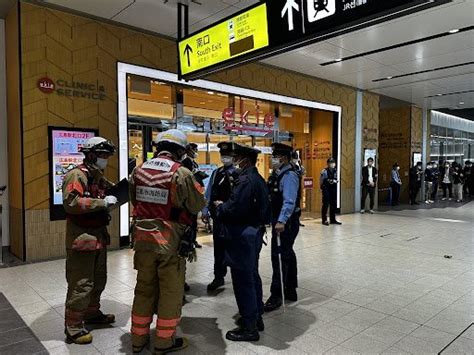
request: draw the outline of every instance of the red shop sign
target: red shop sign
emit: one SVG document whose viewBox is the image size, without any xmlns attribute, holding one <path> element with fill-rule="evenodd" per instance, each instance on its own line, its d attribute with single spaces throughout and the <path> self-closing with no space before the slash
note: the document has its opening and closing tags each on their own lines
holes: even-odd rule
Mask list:
<svg viewBox="0 0 474 355">
<path fill-rule="evenodd" d="M 303 185 L 304 189 L 313 189 L 314 187 L 314 182 L 312 177 L 305 177 L 303 180 Z"/>
</svg>

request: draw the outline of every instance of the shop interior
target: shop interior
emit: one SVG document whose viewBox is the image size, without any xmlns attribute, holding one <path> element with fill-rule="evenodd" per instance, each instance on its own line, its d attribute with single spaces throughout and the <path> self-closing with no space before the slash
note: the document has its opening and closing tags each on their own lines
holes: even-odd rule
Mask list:
<svg viewBox="0 0 474 355">
<path fill-rule="evenodd" d="M 253 146 L 261 150 L 258 162 L 258 170 L 266 180 L 271 173 L 271 144 L 276 140 L 294 147 L 297 152 L 306 171 L 304 178 L 306 188 L 302 188 L 301 195 L 303 218 L 320 217 L 321 197 L 319 187 L 319 178 L 321 170 L 326 166 L 326 160 L 333 155 L 337 157 L 338 141 L 338 113 L 262 100 L 254 97 L 246 97 L 162 81 L 137 75 L 127 74 L 128 151 L 129 173 L 136 166 L 153 156 L 152 142 L 158 133 L 166 129 L 177 128 L 186 132 L 189 142 L 197 143 L 199 151 L 197 162 L 207 174 L 220 165 L 220 157 L 217 143 L 224 141 L 233 141 Z"/>
</svg>

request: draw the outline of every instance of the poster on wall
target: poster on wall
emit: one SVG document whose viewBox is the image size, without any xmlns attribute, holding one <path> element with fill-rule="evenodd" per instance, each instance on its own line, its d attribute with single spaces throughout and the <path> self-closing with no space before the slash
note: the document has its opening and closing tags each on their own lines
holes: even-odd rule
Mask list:
<svg viewBox="0 0 474 355">
<path fill-rule="evenodd" d="M 414 154 L 413 152 L 413 156 L 412 165 L 413 166 L 419 162 L 422 162 L 422 153 L 415 152 Z"/>
<path fill-rule="evenodd" d="M 97 135 L 97 131 L 84 129 L 63 128 L 49 127 L 50 153 L 50 170 L 51 210 L 51 220 L 55 220 L 64 218 L 64 211 L 62 205 L 63 201 L 62 196 L 62 185 L 65 175 L 76 166 L 82 163 L 84 155 L 78 151 L 88 139 Z"/>
</svg>

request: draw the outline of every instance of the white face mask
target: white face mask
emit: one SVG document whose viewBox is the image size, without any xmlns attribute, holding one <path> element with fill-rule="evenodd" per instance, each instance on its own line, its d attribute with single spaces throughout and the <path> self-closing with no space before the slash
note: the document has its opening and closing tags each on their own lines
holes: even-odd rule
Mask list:
<svg viewBox="0 0 474 355">
<path fill-rule="evenodd" d="M 227 167 L 228 166 L 232 165 L 233 163 L 233 158 L 229 156 L 221 156 L 221 161 L 223 165 Z"/>
<path fill-rule="evenodd" d="M 336 167 L 336 164 L 334 163 L 330 163 L 329 166 L 332 170 L 333 169 Z"/>
<path fill-rule="evenodd" d="M 438 167 L 436 163 L 435 165 L 434 163 L 433 168 L 437 168 Z"/>
<path fill-rule="evenodd" d="M 400 166 L 399 168 L 397 165 L 396 170 L 400 170 Z"/>
<path fill-rule="evenodd" d="M 180 159 L 181 162 L 185 160 L 186 158 L 187 160 L 187 156 L 188 157 L 186 153 L 182 155 Z"/>
<path fill-rule="evenodd" d="M 97 158 L 95 165 L 100 169 L 103 170 L 106 168 L 108 163 L 108 159 L 101 158 Z"/>
<path fill-rule="evenodd" d="M 272 157 L 271 161 L 272 167 L 272 168 L 276 170 L 280 168 L 282 164 L 281 160 L 280 159 L 276 157 Z"/>
</svg>

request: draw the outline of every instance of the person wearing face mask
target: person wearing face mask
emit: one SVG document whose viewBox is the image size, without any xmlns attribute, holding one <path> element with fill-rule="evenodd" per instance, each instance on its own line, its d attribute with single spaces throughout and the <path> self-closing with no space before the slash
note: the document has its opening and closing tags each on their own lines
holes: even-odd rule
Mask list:
<svg viewBox="0 0 474 355">
<path fill-rule="evenodd" d="M 362 167 L 362 188 L 361 213 L 364 214 L 365 212 L 365 207 L 367 196 L 369 194 L 370 204 L 370 213 L 373 214 L 374 212 L 375 194 L 377 181 L 378 177 L 378 173 L 377 168 L 374 167 L 374 159 L 370 157 L 367 161 L 367 166 Z"/>
<path fill-rule="evenodd" d="M 433 164 L 432 162 L 428 162 L 425 171 L 425 203 L 428 204 L 434 203 L 434 200 L 431 199 L 432 194 L 433 190 L 433 183 L 434 179 L 433 168 Z"/>
<path fill-rule="evenodd" d="M 337 197 L 337 183 L 338 185 L 337 175 L 336 162 L 334 158 L 329 158 L 327 161 L 328 166 L 321 171 L 320 182 L 320 187 L 322 191 L 322 224 L 328 226 L 330 224 L 334 224 L 339 225 L 343 223 L 336 221 Z M 327 214 L 329 208 L 330 214 L 330 222 L 327 221 Z"/>
<path fill-rule="evenodd" d="M 398 163 L 394 163 L 391 173 L 391 180 L 390 185 L 392 192 L 392 206 L 395 206 L 399 204 L 399 199 L 402 182 L 399 171 L 400 171 L 400 167 Z"/>
<path fill-rule="evenodd" d="M 196 256 L 194 244 L 192 226 L 194 220 L 205 204 L 202 186 L 196 180 L 191 171 L 182 165 L 182 158 L 186 151 L 187 139 L 184 133 L 175 128 L 159 133 L 154 143 L 156 150 L 155 157 L 134 169 L 130 178 L 130 191 L 135 227 L 133 231 L 134 245 L 134 267 L 137 271 L 137 280 L 132 310 L 132 324 L 131 328 L 133 352 L 140 352 L 147 346 L 150 336 L 150 328 L 155 312 L 157 316 L 155 339 L 155 353 L 166 353 L 176 351 L 187 347 L 187 339 L 176 336 L 176 328 L 180 321 L 184 291 L 186 261 L 195 261 Z"/>
<path fill-rule="evenodd" d="M 409 192 L 410 204 L 413 205 L 418 205 L 418 202 L 416 200 L 418 193 L 421 188 L 422 176 L 423 176 L 422 163 L 417 161 L 416 165 L 411 168 L 409 174 Z"/>
<path fill-rule="evenodd" d="M 227 201 L 214 201 L 216 220 L 220 222 L 225 230 L 223 234 L 225 241 L 225 264 L 229 266 L 231 271 L 234 293 L 241 318 L 237 322 L 239 327 L 226 333 L 226 339 L 233 341 L 258 341 L 260 337 L 259 332 L 264 330 L 262 315 L 264 311 L 262 297 L 263 299 L 262 284 L 258 269 L 259 257 L 263 242 L 263 236 L 265 232 L 265 226 L 271 222 L 271 212 L 268 191 L 265 181 L 256 168 L 257 157 L 260 151 L 253 148 L 233 143 L 232 150 L 235 157 L 235 165 L 241 169 L 231 195 Z"/>
<path fill-rule="evenodd" d="M 433 184 L 432 187 L 431 200 L 433 204 L 437 199 L 437 197 L 439 182 L 439 177 L 440 173 L 437 162 L 435 161 L 432 162 L 432 167 L 431 171 Z"/>
<path fill-rule="evenodd" d="M 210 218 L 214 220 L 213 231 L 214 265 L 214 279 L 207 287 L 207 291 L 214 291 L 226 284 L 224 280 L 227 273 L 227 268 L 224 263 L 225 249 L 225 241 L 224 230 L 221 223 L 216 218 L 216 208 L 214 204 L 215 201 L 221 201 L 225 202 L 229 199 L 238 175 L 238 170 L 233 166 L 232 147 L 233 142 L 220 142 L 218 146 L 221 158 L 222 166 L 215 170 L 211 175 L 205 194 L 207 204 L 202 213 L 204 223 L 208 223 Z"/>
<path fill-rule="evenodd" d="M 272 231 L 271 256 L 273 273 L 269 299 L 265 303 L 265 312 L 271 312 L 281 307 L 284 295 L 286 300 L 296 302 L 297 300 L 297 290 L 298 285 L 297 276 L 297 260 L 295 252 L 293 248 L 296 238 L 299 232 L 301 211 L 300 206 L 301 180 L 296 169 L 291 163 L 292 147 L 281 143 L 272 143 L 272 173 L 268 181 L 272 211 Z M 285 295 L 282 294 L 279 259 L 279 248 L 281 256 L 284 290 Z M 279 233 L 282 247 L 278 248 L 277 239 Z"/>
<path fill-rule="evenodd" d="M 456 202 L 462 202 L 463 200 L 463 187 L 465 180 L 463 170 L 460 164 L 456 163 L 455 165 L 453 162 L 453 169 L 452 173 L 453 177 L 453 181 L 454 193 L 456 197 Z"/>
<path fill-rule="evenodd" d="M 474 195 L 473 182 L 473 171 L 472 162 L 469 160 L 467 160 L 463 169 L 464 178 L 465 180 L 464 187 L 464 195 L 471 197 Z"/>
<path fill-rule="evenodd" d="M 66 174 L 63 183 L 63 205 L 66 212 L 66 277 L 68 286 L 65 309 L 65 334 L 68 340 L 77 344 L 87 344 L 92 342 L 92 334 L 85 328 L 85 324 L 109 324 L 115 321 L 114 315 L 102 313 L 100 309 L 100 298 L 106 284 L 107 273 L 106 268 L 106 246 L 111 242 L 107 229 L 110 219 L 109 211 L 117 202 L 117 198 L 106 193 L 114 185 L 103 176 L 109 158 L 113 155 L 116 149 L 113 143 L 103 137 L 92 137 L 79 149 L 85 156 L 82 164 L 74 168 Z"/>
<path fill-rule="evenodd" d="M 453 196 L 453 189 L 452 191 L 453 184 L 453 180 L 452 169 L 450 163 L 446 161 L 440 175 L 441 182 L 441 186 L 443 191 L 443 195 L 442 200 L 445 201 L 448 197 L 450 201 L 451 200 Z M 449 190 L 449 194 L 448 196 L 448 192 Z"/>
</svg>

